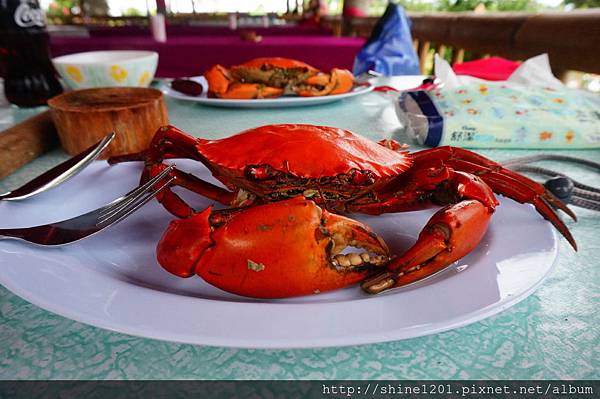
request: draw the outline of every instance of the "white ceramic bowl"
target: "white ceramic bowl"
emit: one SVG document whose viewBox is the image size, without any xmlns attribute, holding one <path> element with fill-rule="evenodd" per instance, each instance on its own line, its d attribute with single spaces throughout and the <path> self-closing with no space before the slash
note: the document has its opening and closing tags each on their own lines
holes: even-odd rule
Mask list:
<svg viewBox="0 0 600 399">
<path fill-rule="evenodd" d="M 117 86 L 130 86 L 147 87 L 153 79 L 158 63 L 158 53 L 149 51 L 97 51 L 78 53 L 61 56 L 53 59 L 54 66 L 67 84 L 74 89 Z"/>
</svg>

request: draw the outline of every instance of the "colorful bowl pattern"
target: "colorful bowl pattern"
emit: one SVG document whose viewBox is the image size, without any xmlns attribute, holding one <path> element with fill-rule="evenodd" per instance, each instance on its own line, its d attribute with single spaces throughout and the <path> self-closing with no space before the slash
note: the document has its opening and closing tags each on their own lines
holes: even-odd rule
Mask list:
<svg viewBox="0 0 600 399">
<path fill-rule="evenodd" d="M 99 51 L 92 52 L 72 54 L 55 58 L 53 62 L 57 71 L 68 86 L 73 89 L 122 86 L 148 87 L 153 79 L 158 63 L 158 54 L 154 52 L 142 51 Z"/>
</svg>

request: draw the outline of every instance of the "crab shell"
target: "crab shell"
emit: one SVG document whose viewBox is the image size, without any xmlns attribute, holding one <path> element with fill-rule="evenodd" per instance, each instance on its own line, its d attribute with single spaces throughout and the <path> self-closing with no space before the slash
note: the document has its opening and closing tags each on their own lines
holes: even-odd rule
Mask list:
<svg viewBox="0 0 600 399">
<path fill-rule="evenodd" d="M 277 57 L 271 58 L 256 58 L 245 63 L 230 67 L 233 77 L 241 81 L 262 83 L 281 88 L 285 87 L 287 83 L 282 80 L 277 79 L 273 82 L 273 75 L 275 71 L 280 71 L 288 77 L 292 79 L 304 79 L 310 75 L 317 74 L 319 71 L 315 68 L 303 62 L 292 59 Z"/>
<path fill-rule="evenodd" d="M 272 67 L 289 69 L 294 68 L 303 69 L 309 71 L 317 71 L 317 69 L 306 63 L 296 60 L 287 58 L 279 57 L 259 57 L 238 65 L 232 68 L 267 68 L 272 68 Z"/>
<path fill-rule="evenodd" d="M 218 140 L 198 140 L 197 150 L 206 160 L 215 177 L 232 189 L 240 188 L 263 197 L 281 190 L 295 190 L 308 197 L 309 192 L 332 192 L 345 198 L 376 189 L 410 168 L 412 161 L 408 154 L 395 151 L 343 129 L 330 127 L 299 124 L 281 124 L 264 126 L 247 130 L 230 137 Z M 345 177 L 350 182 L 338 187 L 331 183 L 332 179 Z"/>
</svg>

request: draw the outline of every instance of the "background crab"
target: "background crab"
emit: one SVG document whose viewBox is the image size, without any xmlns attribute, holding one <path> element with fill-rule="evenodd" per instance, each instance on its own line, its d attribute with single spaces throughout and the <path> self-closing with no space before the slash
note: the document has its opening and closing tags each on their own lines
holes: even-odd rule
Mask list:
<svg viewBox="0 0 600 399">
<path fill-rule="evenodd" d="M 330 73 L 324 73 L 305 63 L 291 59 L 275 57 L 273 58 L 257 58 L 242 64 L 233 66 L 228 69 L 220 65 L 213 65 L 204 75 L 209 85 L 208 92 L 209 96 L 227 99 L 245 99 L 279 97 L 284 94 L 295 94 L 301 96 L 321 96 L 345 93 L 352 89 L 354 81 L 351 71 L 333 68 Z"/>
<path fill-rule="evenodd" d="M 362 286 L 368 293 L 376 293 L 424 278 L 466 255 L 478 245 L 498 204 L 494 191 L 522 203 L 530 203 L 559 230 L 575 249 L 576 244 L 567 228 L 556 213 L 555 208 L 562 210 L 574 218 L 574 214 L 541 185 L 486 158 L 467 150 L 450 147 L 440 147 L 411 153 L 398 151 L 402 146 L 391 140 L 375 143 L 345 130 L 321 126 L 287 124 L 261 126 L 218 141 L 192 137 L 171 126 L 160 128 L 149 149 L 140 153 L 111 158 L 111 163 L 135 160 L 145 160 L 142 182 L 167 167 L 161 160 L 171 158 L 190 158 L 202 162 L 227 188 L 219 187 L 175 168 L 174 183 L 226 205 L 228 209 L 195 211 L 170 189 L 162 191 L 157 198 L 171 213 L 183 219 L 173 221 L 158 245 L 157 252 L 159 263 L 167 270 L 181 277 L 197 274 L 215 286 L 240 295 L 268 298 L 302 295 L 340 288 L 364 279 Z M 338 214 L 356 212 L 375 214 L 422 209 L 433 204 L 446 205 L 433 215 L 421 232 L 415 244 L 403 254 L 390 254 L 384 242 L 367 226 Z M 359 248 L 361 252 L 344 254 L 346 247 Z"/>
</svg>

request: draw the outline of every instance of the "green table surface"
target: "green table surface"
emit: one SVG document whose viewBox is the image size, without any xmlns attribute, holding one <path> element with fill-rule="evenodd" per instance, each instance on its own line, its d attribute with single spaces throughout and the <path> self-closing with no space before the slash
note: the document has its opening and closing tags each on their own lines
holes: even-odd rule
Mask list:
<svg viewBox="0 0 600 399">
<path fill-rule="evenodd" d="M 598 379 L 600 375 L 600 254 L 600 213 L 575 208 L 579 222 L 566 221 L 581 249 L 576 253 L 561 239 L 559 264 L 542 286 L 525 300 L 493 317 L 448 332 L 407 340 L 359 346 L 288 350 L 254 350 L 188 345 L 134 337 L 101 329 L 70 320 L 36 307 L 0 286 L 0 379 Z M 211 108 L 192 103 L 167 100 L 171 123 L 196 136 L 221 138 L 248 128 L 271 123 L 306 123 L 328 125 L 349 129 L 372 139 L 389 138 L 407 142 L 388 97 L 375 93 L 322 106 L 260 110 Z M 68 157 L 62 150 L 54 150 L 0 181 L 0 192 L 13 189 Z M 586 183 L 600 186 L 600 176 L 593 171 L 548 161 L 545 166 L 557 168 Z M 0 129 L 39 111 L 11 108 L 0 104 Z M 532 150 L 487 150 L 479 152 L 495 160 L 540 153 Z M 562 153 L 600 161 L 600 150 L 561 151 Z"/>
</svg>

